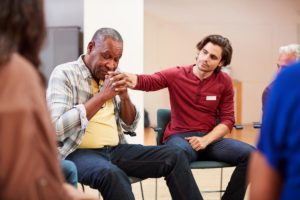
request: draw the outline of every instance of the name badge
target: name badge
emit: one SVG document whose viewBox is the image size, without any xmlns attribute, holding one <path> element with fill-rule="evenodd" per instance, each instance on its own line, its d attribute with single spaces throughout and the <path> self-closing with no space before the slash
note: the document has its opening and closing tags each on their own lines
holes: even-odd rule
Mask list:
<svg viewBox="0 0 300 200">
<path fill-rule="evenodd" d="M 216 98 L 218 97 L 214 96 L 206 96 L 206 100 L 209 101 L 216 101 Z"/>
</svg>

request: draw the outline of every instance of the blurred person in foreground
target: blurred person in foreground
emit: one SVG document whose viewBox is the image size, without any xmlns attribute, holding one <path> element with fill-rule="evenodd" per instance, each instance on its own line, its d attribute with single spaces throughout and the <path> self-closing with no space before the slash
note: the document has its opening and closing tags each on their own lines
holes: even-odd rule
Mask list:
<svg viewBox="0 0 300 200">
<path fill-rule="evenodd" d="M 282 46 L 279 49 L 279 53 L 277 63 L 277 73 L 278 73 L 288 65 L 293 63 L 300 59 L 300 45 L 298 44 L 288 44 L 290 45 Z M 272 87 L 273 83 L 273 80 L 264 90 L 262 96 L 262 110 L 264 110 L 265 103 L 268 97 L 268 95 Z"/>
<path fill-rule="evenodd" d="M 93 199 L 81 193 L 69 185 L 63 182 L 63 177 L 59 162 L 54 131 L 50 119 L 46 104 L 45 93 L 43 86 L 43 80 L 38 68 L 40 61 L 38 56 L 42 45 L 45 34 L 45 30 L 43 8 L 43 0 L 1 0 L 0 3 L 0 139 L 0 199 L 11 200 L 17 200 L 21 199 L 30 200 L 42 200 L 47 199 L 51 200 L 74 199 Z"/>
<path fill-rule="evenodd" d="M 273 84 L 272 89 L 266 103 L 265 109 L 263 114 L 261 131 L 257 146 L 258 151 L 254 153 L 251 158 L 249 170 L 249 177 L 251 182 L 250 193 L 250 200 L 274 200 L 278 199 L 285 200 L 298 200 L 300 197 L 300 130 L 299 122 L 300 116 L 300 92 L 299 88 L 300 82 L 300 63 L 298 62 L 281 71 L 278 75 Z"/>
</svg>

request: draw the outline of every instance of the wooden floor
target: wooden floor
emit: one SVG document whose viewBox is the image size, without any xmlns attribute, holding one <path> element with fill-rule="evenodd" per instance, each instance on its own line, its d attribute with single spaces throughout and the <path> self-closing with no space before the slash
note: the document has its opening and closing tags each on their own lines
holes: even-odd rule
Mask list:
<svg viewBox="0 0 300 200">
<path fill-rule="evenodd" d="M 220 185 L 220 169 L 207 169 L 203 170 L 193 170 L 193 174 L 197 183 L 197 184 L 201 191 L 210 190 L 218 190 Z M 241 130 L 234 130 L 229 134 L 226 137 L 235 139 L 240 140 L 255 146 L 258 134 L 260 129 L 255 129 L 250 125 L 244 125 L 244 128 Z M 147 179 L 142 182 L 145 200 L 155 200 L 155 189 L 156 179 Z M 160 178 L 156 180 L 158 185 L 157 196 L 157 200 L 171 200 L 171 197 L 165 182 L 164 178 Z M 146 145 L 156 145 L 156 135 L 152 128 L 145 128 L 144 143 Z M 223 173 L 223 182 L 222 187 L 225 188 L 229 180 L 234 169 L 234 166 L 229 168 L 224 168 Z M 132 189 L 134 193 L 136 200 L 142 200 L 140 185 L 139 183 L 134 183 L 136 184 L 132 184 Z M 216 200 L 220 199 L 220 193 L 202 193 L 204 200 Z M 94 195 L 98 195 L 98 191 L 86 187 L 86 192 Z M 247 192 L 245 199 L 246 200 L 248 199 L 248 194 Z"/>
</svg>

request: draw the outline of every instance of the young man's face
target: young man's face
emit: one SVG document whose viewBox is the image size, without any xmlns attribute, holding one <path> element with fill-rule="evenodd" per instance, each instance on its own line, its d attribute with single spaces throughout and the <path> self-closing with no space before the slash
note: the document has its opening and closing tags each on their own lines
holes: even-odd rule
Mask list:
<svg viewBox="0 0 300 200">
<path fill-rule="evenodd" d="M 210 42 L 208 42 L 199 52 L 198 56 L 197 57 L 196 64 L 199 70 L 203 72 L 213 72 L 218 66 L 222 66 L 223 63 L 221 62 L 222 56 L 222 49 L 221 47 Z"/>
<path fill-rule="evenodd" d="M 93 78 L 97 79 L 98 80 L 105 80 L 105 74 L 106 76 L 108 71 L 114 71 L 116 70 L 118 66 L 119 60 L 121 58 L 123 49 L 123 43 L 118 41 L 116 41 L 111 38 L 106 38 L 104 41 L 96 43 L 94 42 L 90 42 L 88 48 L 89 64 L 89 68 L 92 74 Z"/>
</svg>

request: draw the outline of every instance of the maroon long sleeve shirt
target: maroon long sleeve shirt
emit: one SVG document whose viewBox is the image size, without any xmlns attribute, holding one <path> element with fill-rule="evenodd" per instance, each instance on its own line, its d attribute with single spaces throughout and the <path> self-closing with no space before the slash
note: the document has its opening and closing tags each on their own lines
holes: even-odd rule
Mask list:
<svg viewBox="0 0 300 200">
<path fill-rule="evenodd" d="M 166 128 L 163 140 L 164 142 L 171 135 L 176 133 L 191 132 L 202 132 L 209 133 L 216 125 L 216 121 L 217 119 L 231 130 L 234 124 L 234 93 L 231 78 L 226 74 L 222 72 L 214 73 L 206 79 L 201 80 L 192 73 L 193 65 L 190 66 L 176 67 L 164 70 L 151 75 L 138 75 L 136 90 L 153 91 L 159 90 L 164 88 L 168 88 L 170 98 L 171 112 L 171 120 Z"/>
</svg>

